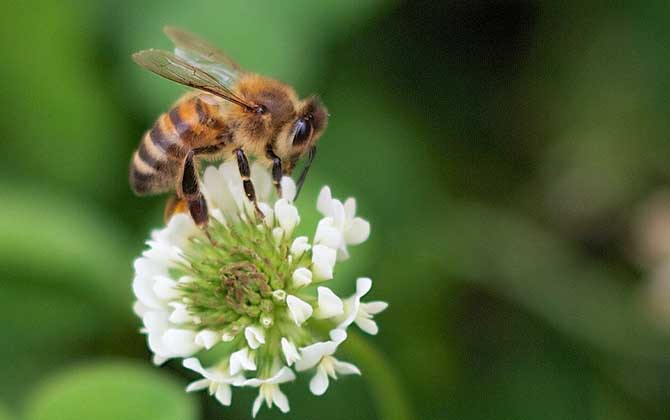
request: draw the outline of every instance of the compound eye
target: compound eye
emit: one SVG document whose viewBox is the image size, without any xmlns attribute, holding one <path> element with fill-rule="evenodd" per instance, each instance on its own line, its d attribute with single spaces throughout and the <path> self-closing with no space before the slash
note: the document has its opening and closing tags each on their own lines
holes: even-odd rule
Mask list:
<svg viewBox="0 0 670 420">
<path fill-rule="evenodd" d="M 312 125 L 309 117 L 305 117 L 298 120 L 296 124 L 295 129 L 293 140 L 293 145 L 300 145 L 306 142 L 311 137 L 312 131 Z"/>
</svg>

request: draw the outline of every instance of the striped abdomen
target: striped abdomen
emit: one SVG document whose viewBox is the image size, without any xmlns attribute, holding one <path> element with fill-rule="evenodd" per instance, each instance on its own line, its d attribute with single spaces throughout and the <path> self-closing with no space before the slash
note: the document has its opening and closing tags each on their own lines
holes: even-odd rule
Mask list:
<svg viewBox="0 0 670 420">
<path fill-rule="evenodd" d="M 132 158 L 130 172 L 130 183 L 134 192 L 139 195 L 156 194 L 174 190 L 186 155 L 190 150 L 195 149 L 213 147 L 219 145 L 225 140 L 227 131 L 222 121 L 219 108 L 208 103 L 196 96 L 190 96 L 181 101 L 167 113 L 161 115 L 157 120 L 152 129 L 146 132 L 139 146 Z"/>
</svg>

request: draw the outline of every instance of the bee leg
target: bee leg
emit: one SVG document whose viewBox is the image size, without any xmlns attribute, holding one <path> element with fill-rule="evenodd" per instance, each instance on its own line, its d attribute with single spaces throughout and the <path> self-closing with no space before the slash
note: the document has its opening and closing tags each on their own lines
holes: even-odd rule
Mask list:
<svg viewBox="0 0 670 420">
<path fill-rule="evenodd" d="M 272 162 L 272 174 L 273 184 L 275 188 L 278 198 L 282 198 L 281 178 L 283 173 L 282 170 L 282 162 L 280 158 L 275 154 L 271 146 L 266 149 L 266 155 Z"/>
<path fill-rule="evenodd" d="M 208 221 L 208 209 L 206 201 L 200 191 L 196 168 L 193 160 L 194 152 L 190 150 L 184 161 L 183 165 L 181 183 L 181 198 L 186 201 L 189 212 L 197 226 L 201 228 L 206 228 Z"/>
<path fill-rule="evenodd" d="M 264 215 L 260 209 L 257 202 L 255 191 L 253 184 L 250 178 L 250 169 L 247 157 L 246 156 L 241 148 L 235 150 L 238 166 L 239 172 L 243 182 L 243 186 L 247 197 L 253 204 L 257 215 L 260 219 L 264 219 Z"/>
</svg>

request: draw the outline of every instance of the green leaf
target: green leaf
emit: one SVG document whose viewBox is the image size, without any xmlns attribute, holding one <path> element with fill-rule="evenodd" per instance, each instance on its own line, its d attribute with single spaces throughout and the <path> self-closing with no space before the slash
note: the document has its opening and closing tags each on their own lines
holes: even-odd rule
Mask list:
<svg viewBox="0 0 670 420">
<path fill-rule="evenodd" d="M 108 361 L 85 365 L 80 365 L 51 378 L 37 388 L 28 402 L 25 416 L 25 420 L 78 420 L 85 419 L 108 420 L 187 420 L 196 418 L 196 405 L 193 397 L 187 394 L 179 383 L 156 370 L 126 361 Z"/>
</svg>

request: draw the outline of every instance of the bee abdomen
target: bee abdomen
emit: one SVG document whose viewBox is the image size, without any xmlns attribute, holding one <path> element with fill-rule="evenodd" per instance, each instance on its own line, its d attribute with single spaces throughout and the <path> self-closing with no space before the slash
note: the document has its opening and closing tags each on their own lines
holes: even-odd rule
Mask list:
<svg viewBox="0 0 670 420">
<path fill-rule="evenodd" d="M 220 147 L 212 143 L 221 142 L 220 135 L 227 132 L 225 125 L 217 118 L 216 109 L 197 98 L 193 98 L 179 103 L 168 112 L 160 116 L 151 130 L 145 134 L 138 149 L 133 156 L 130 173 L 130 183 L 134 192 L 139 195 L 157 194 L 175 189 L 177 183 L 178 171 L 188 151 L 192 149 L 206 150 L 210 145 L 215 153 Z"/>
<path fill-rule="evenodd" d="M 182 149 L 181 142 L 178 136 L 170 129 L 165 129 L 160 117 L 153 128 L 145 134 L 139 147 L 133 156 L 130 174 L 130 183 L 133 190 L 138 195 L 156 194 L 174 189 L 176 172 L 180 160 L 185 154 Z"/>
</svg>

